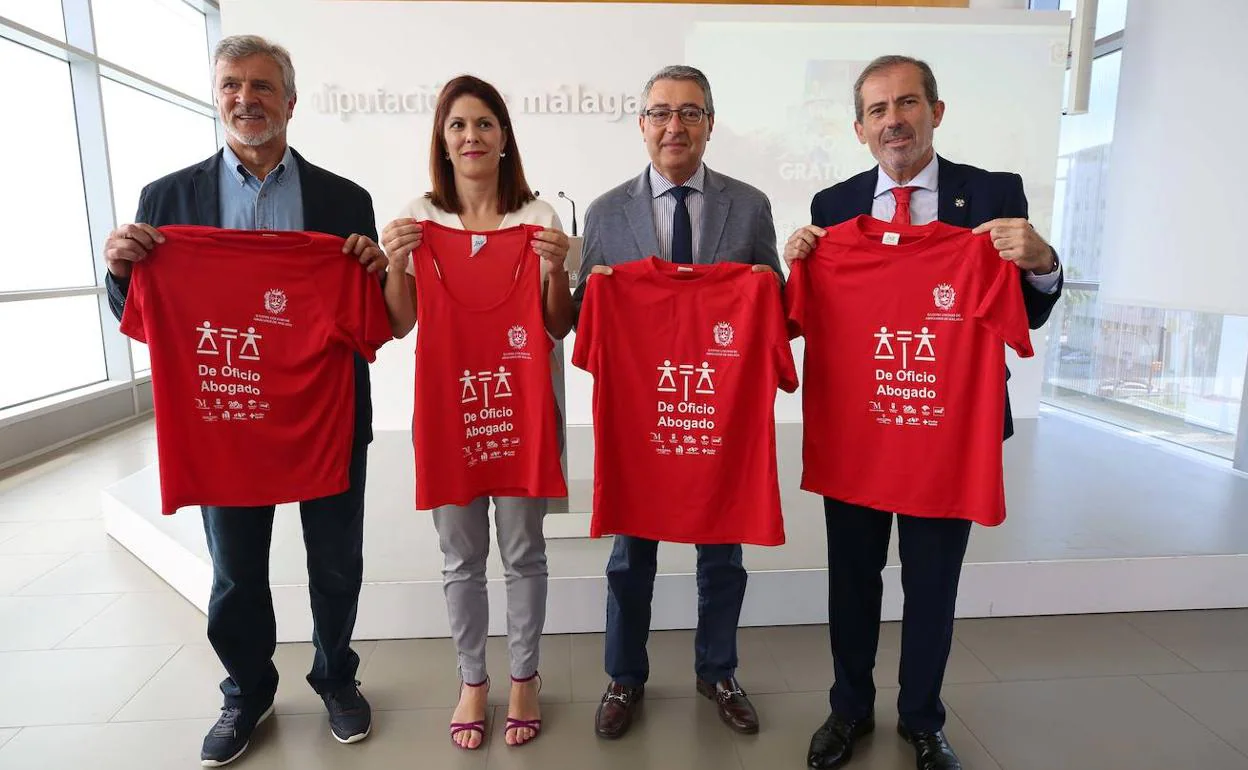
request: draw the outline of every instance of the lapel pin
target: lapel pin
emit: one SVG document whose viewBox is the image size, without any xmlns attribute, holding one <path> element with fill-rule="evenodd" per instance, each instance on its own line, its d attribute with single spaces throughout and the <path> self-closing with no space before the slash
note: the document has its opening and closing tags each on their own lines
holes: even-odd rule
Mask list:
<svg viewBox="0 0 1248 770">
<path fill-rule="evenodd" d="M 954 203 L 955 207 L 961 208 L 965 206 L 965 199 L 961 198 L 955 198 Z"/>
</svg>

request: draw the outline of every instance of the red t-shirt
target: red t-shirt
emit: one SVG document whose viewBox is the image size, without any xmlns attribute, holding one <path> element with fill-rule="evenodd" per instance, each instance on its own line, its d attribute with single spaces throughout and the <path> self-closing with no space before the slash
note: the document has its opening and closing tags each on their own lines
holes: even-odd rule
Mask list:
<svg viewBox="0 0 1248 770">
<path fill-rule="evenodd" d="M 595 480 L 591 537 L 620 533 L 654 540 L 706 544 L 746 543 L 776 546 L 785 542 L 776 467 L 774 404 L 777 387 L 792 393 L 798 383 L 784 321 L 778 281 L 771 273 L 753 273 L 750 265 L 727 263 L 679 267 L 653 257 L 613 267 L 613 276 L 590 276 L 579 319 L 572 363 L 594 375 Z"/>
<path fill-rule="evenodd" d="M 418 309 L 413 430 L 416 466 L 416 507 L 423 510 L 449 504 L 464 505 L 481 496 L 534 497 L 566 497 L 567 491 L 560 462 L 557 409 L 551 382 L 550 355 L 554 345 L 544 326 L 539 259 L 529 243 L 540 227 L 525 225 L 488 232 L 461 231 L 424 221 L 422 245 L 412 254 Z"/>
<path fill-rule="evenodd" d="M 161 227 L 166 240 L 132 271 L 121 331 L 150 347 L 163 513 L 188 505 L 255 506 L 314 499 L 347 490 L 354 415 L 353 352 L 370 359 L 391 334 L 381 286 L 356 260 L 343 254 L 341 238 L 318 233 L 241 231 L 192 226 Z"/>
<path fill-rule="evenodd" d="M 922 226 L 900 226 L 861 216 L 829 229 L 808 259 L 795 261 L 785 296 L 793 331 L 806 337 L 803 402 L 804 427 L 802 488 L 828 497 L 883 510 L 924 517 L 969 519 L 988 526 L 999 524 L 1005 517 L 1002 452 L 1005 388 L 1004 342 L 1025 358 L 1033 355 L 1017 266 L 999 256 L 987 235 L 937 222 Z"/>
</svg>

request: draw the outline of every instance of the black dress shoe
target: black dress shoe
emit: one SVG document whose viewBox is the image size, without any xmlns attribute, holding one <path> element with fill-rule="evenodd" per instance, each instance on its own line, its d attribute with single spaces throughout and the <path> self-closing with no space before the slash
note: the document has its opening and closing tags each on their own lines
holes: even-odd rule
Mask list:
<svg viewBox="0 0 1248 770">
<path fill-rule="evenodd" d="M 916 767 L 920 770 L 963 770 L 960 761 L 950 746 L 943 731 L 911 731 L 899 723 L 897 728 L 900 735 L 916 749 Z"/>
<path fill-rule="evenodd" d="M 853 745 L 857 740 L 873 731 L 875 726 L 874 720 L 871 716 L 856 720 L 845 719 L 833 711 L 812 737 L 807 757 L 807 766 L 812 770 L 831 770 L 842 766 L 852 758 Z"/>
<path fill-rule="evenodd" d="M 760 728 L 757 712 L 734 676 L 724 680 L 714 683 L 698 678 L 696 682 L 696 689 L 698 693 L 715 702 L 721 720 L 734 731 L 743 734 L 756 734 Z"/>
</svg>

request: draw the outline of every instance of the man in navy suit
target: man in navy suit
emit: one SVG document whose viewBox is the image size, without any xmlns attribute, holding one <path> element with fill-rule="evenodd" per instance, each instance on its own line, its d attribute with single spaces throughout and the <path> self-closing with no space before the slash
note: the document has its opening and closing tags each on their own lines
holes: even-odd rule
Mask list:
<svg viewBox="0 0 1248 770">
<path fill-rule="evenodd" d="M 154 181 L 142 190 L 135 223 L 123 225 L 110 234 L 104 249 L 108 270 L 106 285 L 112 311 L 121 319 L 133 264 L 142 261 L 163 238 L 157 227 L 179 224 L 254 230 L 299 230 L 323 232 L 345 238 L 343 259 L 356 258 L 372 273 L 384 268 L 387 260 L 377 245 L 372 198 L 362 187 L 307 162 L 287 145 L 286 128 L 296 102 L 294 69 L 287 50 L 254 35 L 223 38 L 214 54 L 214 98 L 227 135 L 226 146 L 207 160 Z M 279 675 L 273 663 L 276 632 L 268 569 L 274 506 L 252 508 L 203 507 L 202 514 L 214 576 L 208 610 L 208 636 L 228 676 L 220 685 L 225 699 L 221 715 L 204 739 L 200 763 L 211 768 L 234 761 L 247 749 L 254 728 L 271 713 Z M 370 384 L 366 361 L 355 355 L 355 417 L 349 470 L 350 488 L 341 494 L 300 503 L 308 567 L 315 653 L 308 681 L 324 700 L 333 737 L 344 744 L 363 740 L 371 731 L 371 708 L 354 681 L 360 658 L 350 647 L 362 581 L 362 539 L 367 447 L 372 438 Z"/>
<path fill-rule="evenodd" d="M 800 229 L 786 242 L 785 262 L 807 257 L 826 228 L 864 214 L 885 220 L 920 225 L 936 220 L 990 234 L 1001 257 L 1019 265 L 1021 290 L 1031 328 L 1043 326 L 1060 294 L 1063 276 L 1054 250 L 1031 228 L 1021 179 L 1017 174 L 990 172 L 935 156 L 931 139 L 945 112 L 933 73 L 926 63 L 906 56 L 883 56 L 868 64 L 854 85 L 855 130 L 860 142 L 868 145 L 879 166 L 817 193 L 811 204 L 812 225 Z M 831 714 L 811 739 L 807 765 L 814 770 L 837 768 L 850 760 L 855 741 L 873 730 L 875 688 L 872 675 L 879 638 L 882 580 L 894 514 L 825 497 L 829 568 L 829 626 L 836 681 L 830 691 Z M 915 749 L 919 770 L 960 770 L 961 764 L 944 736 L 945 711 L 939 696 L 952 640 L 958 581 L 970 531 L 969 520 L 928 518 L 897 515 L 904 596 L 898 731 Z M 1014 432 L 1007 393 L 1004 438 Z"/>
</svg>

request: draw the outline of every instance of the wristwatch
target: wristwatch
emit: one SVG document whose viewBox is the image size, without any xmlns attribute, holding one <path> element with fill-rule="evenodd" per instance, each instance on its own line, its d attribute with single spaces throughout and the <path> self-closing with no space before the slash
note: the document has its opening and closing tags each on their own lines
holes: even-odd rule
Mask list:
<svg viewBox="0 0 1248 770">
<path fill-rule="evenodd" d="M 1061 263 L 1055 250 L 1051 248 L 1050 250 L 1053 257 L 1053 267 L 1051 270 L 1042 273 L 1035 270 L 1031 271 L 1032 275 L 1040 276 L 1047 275 L 1051 275 L 1057 272 L 1061 267 Z"/>
</svg>

